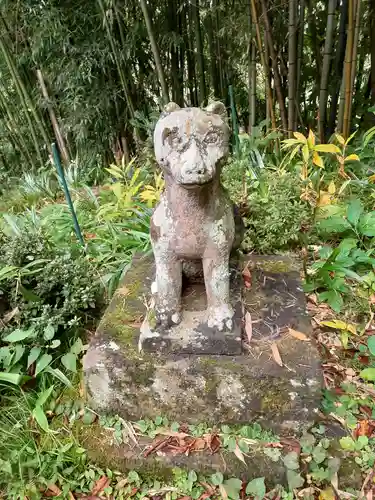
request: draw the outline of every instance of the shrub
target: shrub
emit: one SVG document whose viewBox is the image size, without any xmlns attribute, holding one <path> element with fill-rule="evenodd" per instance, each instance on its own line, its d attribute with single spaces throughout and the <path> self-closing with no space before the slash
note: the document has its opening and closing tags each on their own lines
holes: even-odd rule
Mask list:
<svg viewBox="0 0 375 500">
<path fill-rule="evenodd" d="M 296 177 L 290 174 L 285 174 L 279 177 L 265 171 L 258 180 L 253 183 L 246 200 L 246 212 L 244 218 L 246 230 L 242 246 L 245 252 L 253 251 L 261 253 L 273 253 L 299 246 L 301 232 L 306 230 L 312 223 L 312 211 L 308 204 L 300 199 L 301 191 L 301 186 Z"/>
<path fill-rule="evenodd" d="M 77 334 L 77 326 L 83 326 L 92 315 L 99 299 L 99 281 L 95 270 L 86 256 L 78 253 L 74 255 L 67 250 L 61 250 L 53 246 L 44 233 L 26 226 L 20 234 L 4 238 L 0 250 L 1 260 L 0 291 L 10 311 L 14 311 L 14 316 L 7 320 L 1 331 L 0 365 L 7 371 L 21 374 L 33 370 L 32 364 L 43 358 L 50 363 L 58 352 L 62 353 L 68 351 Z M 79 354 L 81 344 L 72 350 L 68 359 Z M 30 354 L 36 358 L 30 363 Z"/>
</svg>

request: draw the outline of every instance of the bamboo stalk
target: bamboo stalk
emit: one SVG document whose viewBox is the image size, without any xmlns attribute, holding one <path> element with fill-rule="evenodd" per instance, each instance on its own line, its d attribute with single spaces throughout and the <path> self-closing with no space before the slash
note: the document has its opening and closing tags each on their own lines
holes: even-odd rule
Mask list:
<svg viewBox="0 0 375 500">
<path fill-rule="evenodd" d="M 288 73 L 288 133 L 289 137 L 292 137 L 295 120 L 296 104 L 296 75 L 297 53 L 297 49 L 296 45 L 297 41 L 296 36 L 296 0 L 289 0 L 289 18 L 288 31 L 289 35 L 288 44 L 288 58 L 289 62 Z"/>
<path fill-rule="evenodd" d="M 298 113 L 300 110 L 300 103 L 301 91 L 300 87 L 301 77 L 301 71 L 303 59 L 304 38 L 305 18 L 305 0 L 300 0 L 299 24 L 297 44 L 298 45 L 297 49 L 298 53 L 297 58 L 297 66 L 296 89 L 296 107 Z M 302 123 L 302 116 L 301 118 L 301 125 Z"/>
<path fill-rule="evenodd" d="M 141 7 L 145 21 L 148 34 L 155 63 L 158 76 L 162 91 L 162 95 L 164 103 L 168 103 L 169 97 L 168 89 L 163 68 L 161 61 L 159 50 L 154 34 L 153 26 L 147 5 L 146 0 L 140 0 Z"/>
<path fill-rule="evenodd" d="M 318 128 L 320 140 L 323 144 L 325 141 L 325 134 L 327 110 L 328 88 L 328 81 L 333 48 L 333 39 L 335 27 L 335 13 L 337 0 L 329 0 L 327 8 L 327 19 L 326 36 L 324 48 L 324 53 L 320 85 L 319 104 L 319 113 Z"/>
<path fill-rule="evenodd" d="M 267 99 L 271 121 L 272 127 L 275 131 L 276 127 L 276 123 L 273 105 L 272 90 L 270 85 L 269 76 L 269 69 L 266 63 L 264 54 L 262 48 L 262 43 L 259 22 L 255 2 L 255 0 L 250 0 L 251 2 L 252 19 L 255 26 L 257 43 L 262 65 L 264 69 L 264 71 L 266 78 L 266 87 Z"/>
<path fill-rule="evenodd" d="M 103 0 L 97 0 L 102 13 L 104 25 L 105 24 L 107 35 L 115 61 L 117 70 L 119 75 L 123 90 L 129 113 L 131 118 L 134 119 L 135 113 L 134 107 L 124 73 L 120 64 L 120 60 L 115 46 L 113 40 L 107 18 L 102 1 Z"/>
<path fill-rule="evenodd" d="M 345 92 L 344 110 L 343 127 L 343 134 L 346 139 L 349 135 L 350 127 L 350 114 L 352 93 L 351 76 L 353 60 L 352 59 L 353 55 L 354 35 L 354 16 L 355 0 L 349 0 L 348 30 L 347 43 L 347 49 L 346 53 L 344 70 Z"/>
<path fill-rule="evenodd" d="M 270 53 L 272 64 L 275 87 L 276 95 L 280 110 L 280 115 L 282 123 L 283 129 L 286 131 L 288 128 L 288 124 L 286 112 L 285 101 L 283 93 L 282 86 L 281 78 L 277 62 L 277 56 L 273 41 L 269 19 L 265 0 L 261 0 L 262 9 L 263 13 L 263 17 L 266 35 L 266 43 L 268 43 L 268 48 Z"/>
<path fill-rule="evenodd" d="M 56 115 L 52 106 L 42 73 L 39 68 L 37 71 L 37 77 L 41 88 L 42 94 L 47 103 L 47 107 L 50 117 L 52 125 L 59 148 L 60 151 L 63 158 L 64 163 L 68 164 L 70 161 L 69 154 L 66 147 L 64 138 L 59 125 Z"/>
<path fill-rule="evenodd" d="M 7 63 L 8 67 L 13 79 L 19 90 L 22 95 L 22 101 L 26 103 L 26 108 L 32 115 L 42 137 L 46 147 L 50 148 L 49 141 L 50 143 L 49 137 L 42 120 L 37 111 L 33 101 L 28 92 L 21 76 L 18 70 L 14 60 L 13 55 L 10 51 L 5 40 L 2 38 L 2 50 Z M 2 15 L 0 13 L 0 18 L 3 28 L 9 39 L 8 28 L 6 23 Z"/>
<path fill-rule="evenodd" d="M 359 40 L 360 28 L 361 3 L 361 0 L 357 0 L 356 10 L 355 17 L 355 26 L 353 46 L 352 60 L 351 81 L 351 98 L 350 100 L 349 115 L 351 119 L 351 114 L 353 103 L 353 94 L 355 82 L 355 79 L 357 75 L 357 57 Z"/>
<path fill-rule="evenodd" d="M 19 81 L 10 60 L 9 53 L 7 49 L 6 45 L 2 37 L 0 37 L 0 48 L 3 53 L 6 62 L 16 89 L 22 106 L 24 111 L 25 117 L 29 127 L 33 142 L 34 146 L 40 165 L 44 167 L 44 161 L 42 156 L 40 150 L 37 134 L 33 123 L 30 116 L 28 107 Z"/>
<path fill-rule="evenodd" d="M 334 74 L 335 80 L 331 97 L 330 112 L 328 131 L 328 135 L 332 135 L 335 129 L 337 115 L 337 111 L 341 88 L 343 66 L 345 57 L 346 43 L 346 26 L 348 10 L 348 0 L 343 0 L 340 11 L 339 37 L 336 49 L 336 52 L 334 68 Z M 339 114 L 342 118 L 341 123 L 343 118 L 343 107 L 341 112 L 339 109 Z M 341 127 L 339 131 L 343 131 Z"/>
</svg>

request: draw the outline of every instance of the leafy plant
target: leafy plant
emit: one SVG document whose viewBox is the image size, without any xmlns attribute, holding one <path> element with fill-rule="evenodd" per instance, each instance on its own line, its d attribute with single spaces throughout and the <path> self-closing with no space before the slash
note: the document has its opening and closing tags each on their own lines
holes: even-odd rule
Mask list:
<svg viewBox="0 0 375 500">
<path fill-rule="evenodd" d="M 360 285 L 362 290 L 369 290 L 371 294 L 374 289 L 373 269 L 375 262 L 373 255 L 373 238 L 375 234 L 375 212 L 365 212 L 361 203 L 358 199 L 354 199 L 347 205 L 343 207 L 331 207 L 336 211 L 317 223 L 317 231 L 326 237 L 344 238 L 335 249 L 330 245 L 320 247 L 318 253 L 319 257 L 309 269 L 305 289 L 307 291 L 319 290 L 320 301 L 327 301 L 336 312 L 340 311 L 343 305 L 343 297 L 352 293 L 347 283 L 354 282 Z"/>
<path fill-rule="evenodd" d="M 300 199 L 301 193 L 301 186 L 291 174 L 286 173 L 279 177 L 264 172 L 258 184 L 254 184 L 246 200 L 246 206 L 242 209 L 245 213 L 243 217 L 246 228 L 242 246 L 245 251 L 256 251 L 262 253 L 275 253 L 301 245 L 301 232 L 307 231 L 312 221 L 312 213 L 308 205 Z"/>
</svg>

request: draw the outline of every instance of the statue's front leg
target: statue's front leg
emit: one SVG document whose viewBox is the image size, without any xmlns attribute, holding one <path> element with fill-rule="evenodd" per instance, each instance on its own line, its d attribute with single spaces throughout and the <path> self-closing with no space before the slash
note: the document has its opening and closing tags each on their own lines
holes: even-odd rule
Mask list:
<svg viewBox="0 0 375 500">
<path fill-rule="evenodd" d="M 227 330 L 232 330 L 233 324 L 232 320 L 234 313 L 233 309 L 230 303 L 229 291 L 230 287 L 229 256 L 229 252 L 225 252 L 214 256 L 207 257 L 203 259 L 204 274 L 207 298 L 207 303 L 208 327 L 216 328 L 220 331 Z"/>
<path fill-rule="evenodd" d="M 163 242 L 159 240 L 157 245 L 154 245 L 154 252 L 156 267 L 156 320 L 157 324 L 167 328 L 180 323 L 182 318 L 181 309 L 182 266 L 181 261 L 177 259 L 175 255 L 167 249 L 167 242 Z"/>
</svg>

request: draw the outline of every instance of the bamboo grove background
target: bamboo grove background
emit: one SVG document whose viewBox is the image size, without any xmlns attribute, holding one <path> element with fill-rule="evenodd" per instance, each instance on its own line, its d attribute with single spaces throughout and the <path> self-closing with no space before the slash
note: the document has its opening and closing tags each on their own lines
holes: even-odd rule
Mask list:
<svg viewBox="0 0 375 500">
<path fill-rule="evenodd" d="M 57 141 L 65 163 L 78 156 L 81 165 L 101 162 L 123 154 L 127 157 L 138 152 L 150 135 L 152 125 L 163 103 L 172 100 L 184 106 L 200 106 L 212 99 L 220 99 L 229 106 L 228 87 L 233 85 L 239 122 L 247 131 L 266 118 L 271 128 L 277 128 L 286 136 L 297 130 L 304 132 L 310 128 L 317 131 L 323 142 L 336 130 L 347 136 L 354 127 L 368 125 L 374 115 L 368 111 L 375 102 L 375 0 L 131 0 L 0 0 L 0 170 L 13 174 L 32 168 L 37 169 L 44 166 L 50 154 L 50 141 Z"/>
</svg>

